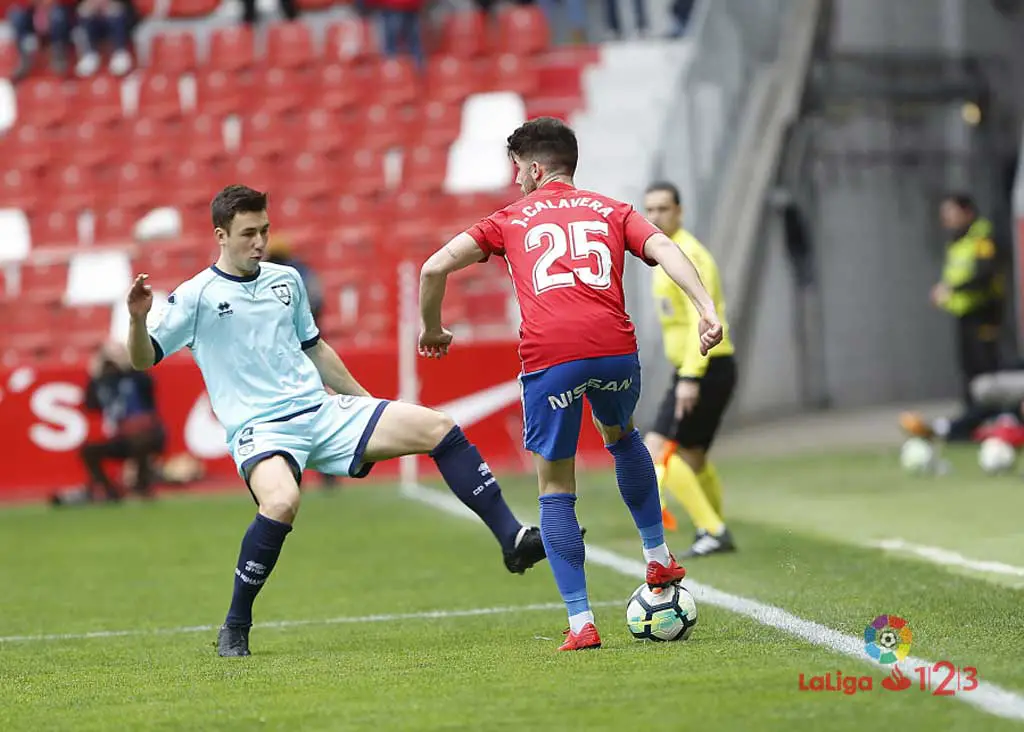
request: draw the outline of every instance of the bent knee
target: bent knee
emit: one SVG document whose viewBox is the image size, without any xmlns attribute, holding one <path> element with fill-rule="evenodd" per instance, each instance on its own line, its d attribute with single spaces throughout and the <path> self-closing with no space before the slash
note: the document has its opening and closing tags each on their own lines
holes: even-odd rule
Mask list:
<svg viewBox="0 0 1024 732">
<path fill-rule="evenodd" d="M 298 487 L 282 487 L 266 492 L 259 500 L 260 512 L 272 519 L 286 523 L 292 523 L 299 509 L 301 498 Z"/>
<path fill-rule="evenodd" d="M 427 441 L 432 445 L 431 449 L 439 444 L 457 425 L 453 418 L 446 413 L 434 410 L 426 428 L 427 432 Z"/>
</svg>

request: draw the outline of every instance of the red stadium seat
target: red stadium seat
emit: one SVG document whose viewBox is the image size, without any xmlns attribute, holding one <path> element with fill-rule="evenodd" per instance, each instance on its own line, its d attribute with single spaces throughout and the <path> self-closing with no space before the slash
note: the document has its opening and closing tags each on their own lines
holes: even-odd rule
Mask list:
<svg viewBox="0 0 1024 732">
<path fill-rule="evenodd" d="M 416 108 L 407 106 L 402 108 L 392 107 L 381 104 L 375 104 L 366 109 L 364 117 L 360 120 L 361 132 L 359 136 L 359 144 L 362 148 L 380 151 L 408 145 L 415 136 L 417 119 Z"/>
<path fill-rule="evenodd" d="M 350 19 L 331 24 L 326 31 L 323 57 L 327 63 L 336 62 L 348 64 L 361 62 L 379 55 L 376 30 L 368 22 L 361 19 Z"/>
<path fill-rule="evenodd" d="M 316 90 L 318 106 L 332 110 L 352 110 L 365 103 L 374 92 L 374 79 L 366 68 L 335 64 L 329 64 L 320 67 L 316 73 Z"/>
<path fill-rule="evenodd" d="M 117 200 L 120 205 L 130 209 L 150 209 L 171 203 L 164 192 L 160 177 L 154 167 L 131 163 L 127 163 L 115 169 L 117 192 Z"/>
<path fill-rule="evenodd" d="M 275 68 L 300 68 L 312 65 L 316 60 L 312 34 L 308 25 L 301 21 L 275 23 L 269 27 L 266 38 L 267 48 L 266 62 L 268 66 Z"/>
<path fill-rule="evenodd" d="M 112 245 L 130 243 L 133 239 L 133 228 L 138 219 L 138 212 L 122 207 L 106 206 L 95 212 L 93 238 L 95 245 Z"/>
<path fill-rule="evenodd" d="M 17 47 L 13 38 L 6 38 L 0 41 L 0 78 L 9 78 L 15 70 L 18 59 Z"/>
<path fill-rule="evenodd" d="M 109 124 L 119 121 L 124 117 L 121 98 L 121 87 L 120 82 L 106 76 L 99 76 L 79 83 L 75 101 L 77 122 L 92 122 L 96 124 Z"/>
<path fill-rule="evenodd" d="M 403 189 L 420 192 L 440 192 L 443 188 L 447 166 L 447 148 L 438 148 L 423 146 L 418 146 L 405 151 L 403 162 L 402 185 Z"/>
<path fill-rule="evenodd" d="M 212 14 L 220 4 L 220 0 L 171 0 L 171 5 L 169 15 L 176 18 L 196 18 L 206 16 Z"/>
<path fill-rule="evenodd" d="M 90 121 L 66 129 L 67 159 L 73 164 L 87 168 L 103 167 L 113 164 L 131 151 L 125 144 L 125 127 L 120 123 L 100 125 Z"/>
<path fill-rule="evenodd" d="M 343 226 L 362 227 L 369 225 L 376 226 L 379 219 L 379 212 L 376 199 L 363 195 L 346 194 L 335 199 L 334 209 L 334 220 Z"/>
<path fill-rule="evenodd" d="M 224 122 L 221 118 L 206 114 L 202 114 L 190 118 L 185 121 L 185 130 L 182 134 L 183 142 L 188 151 L 188 156 L 192 159 L 204 164 L 227 157 L 227 151 L 224 140 Z"/>
<path fill-rule="evenodd" d="M 42 305 L 59 303 L 63 297 L 67 284 L 68 268 L 65 262 L 41 262 L 30 264 L 22 264 L 20 270 L 20 301 Z"/>
<path fill-rule="evenodd" d="M 437 147 L 453 143 L 459 136 L 461 124 L 461 105 L 450 104 L 436 101 L 430 101 L 422 108 L 416 139 L 419 144 Z"/>
<path fill-rule="evenodd" d="M 314 76 L 304 71 L 286 68 L 269 68 L 258 80 L 256 85 L 261 95 L 260 111 L 278 115 L 292 113 L 309 104 L 314 94 Z"/>
<path fill-rule="evenodd" d="M 338 189 L 339 166 L 323 157 L 309 152 L 303 152 L 296 155 L 287 157 L 279 168 L 283 188 L 294 198 L 304 200 L 321 199 L 325 201 Z"/>
<path fill-rule="evenodd" d="M 40 127 L 55 127 L 63 125 L 69 118 L 70 110 L 69 99 L 73 84 L 65 81 L 43 78 L 30 78 L 25 80 L 16 87 L 19 123 L 25 123 Z"/>
<path fill-rule="evenodd" d="M 208 206 L 212 198 L 211 187 L 212 168 L 202 164 L 194 159 L 184 159 L 177 163 L 171 171 L 170 180 L 170 189 L 174 195 L 173 204 L 188 211 Z M 187 219 L 184 223 L 187 232 L 188 226 Z M 188 218 L 183 211 L 183 218 Z"/>
<path fill-rule="evenodd" d="M 0 138 L 0 157 L 7 168 L 29 172 L 37 172 L 50 166 L 58 158 L 55 146 L 58 140 L 56 133 L 49 129 L 29 124 L 20 124 Z"/>
<path fill-rule="evenodd" d="M 279 158 L 293 150 L 293 143 L 295 132 L 287 122 L 276 115 L 261 111 L 244 121 L 241 149 L 247 155 L 261 159 L 272 159 Z"/>
<path fill-rule="evenodd" d="M 41 204 L 43 181 L 40 173 L 13 169 L 4 170 L 0 169 L 0 207 L 7 208 L 15 208 L 29 211 Z"/>
<path fill-rule="evenodd" d="M 485 90 L 488 80 L 484 75 L 484 70 L 474 62 L 465 60 L 455 56 L 439 56 L 431 59 L 428 63 L 426 82 L 427 96 L 432 100 L 450 103 L 461 103 L 468 95 Z"/>
<path fill-rule="evenodd" d="M 186 142 L 179 126 L 170 124 L 159 119 L 140 118 L 133 121 L 130 128 L 130 144 L 127 150 L 131 162 L 146 166 L 157 166 L 166 164 L 178 159 L 186 149 L 192 154 L 191 148 L 186 148 Z"/>
<path fill-rule="evenodd" d="M 33 251 L 45 247 L 75 247 L 78 243 L 78 216 L 76 212 L 53 209 L 49 210 L 41 210 L 30 219 L 30 223 Z"/>
<path fill-rule="evenodd" d="M 170 120 L 180 118 L 182 114 L 177 76 L 163 73 L 144 72 L 139 89 L 138 116 L 158 120 Z"/>
<path fill-rule="evenodd" d="M 541 8 L 536 5 L 523 6 L 517 5 L 502 9 L 498 14 L 497 42 L 495 50 L 500 53 L 511 53 L 519 55 L 529 55 L 538 53 L 547 49 L 550 43 L 550 32 L 546 18 Z"/>
<path fill-rule="evenodd" d="M 209 54 L 206 64 L 207 68 L 230 72 L 237 72 L 252 68 L 256 62 L 254 36 L 252 28 L 243 24 L 219 28 L 210 33 Z"/>
<path fill-rule="evenodd" d="M 489 39 L 487 17 L 485 13 L 473 10 L 467 11 L 452 12 L 444 18 L 441 34 L 439 51 L 443 54 L 452 55 L 464 58 L 474 58 L 488 54 Z"/>
<path fill-rule="evenodd" d="M 346 174 L 340 183 L 344 193 L 355 195 L 377 195 L 386 191 L 386 183 L 382 158 L 377 152 L 365 149 L 356 151 L 345 157 L 342 167 Z"/>
<path fill-rule="evenodd" d="M 194 34 L 187 32 L 165 32 L 154 36 L 150 45 L 148 68 L 153 72 L 177 75 L 194 72 L 198 64 L 196 42 Z"/>
<path fill-rule="evenodd" d="M 237 114 L 251 104 L 250 94 L 251 84 L 247 77 L 219 70 L 198 74 L 197 79 L 197 111 L 217 117 L 223 117 L 230 114 Z"/>
<path fill-rule="evenodd" d="M 305 11 L 318 10 L 323 10 L 329 8 L 334 4 L 334 0 L 298 0 L 297 4 L 300 9 Z"/>
<path fill-rule="evenodd" d="M 351 144 L 351 140 L 347 139 L 345 133 L 347 128 L 339 114 L 325 109 L 315 109 L 310 111 L 304 116 L 302 124 L 304 138 L 302 149 L 314 154 L 325 156 L 335 156 Z"/>
<path fill-rule="evenodd" d="M 377 72 L 375 102 L 391 106 L 405 105 L 413 102 L 421 95 L 421 87 L 419 74 L 412 59 L 407 57 L 397 57 L 384 60 L 379 64 Z"/>
<path fill-rule="evenodd" d="M 535 65 L 530 57 L 523 57 L 513 54 L 504 54 L 496 58 L 491 68 L 490 88 L 495 91 L 514 91 L 526 98 L 536 94 L 539 89 L 539 82 L 538 73 Z"/>
<path fill-rule="evenodd" d="M 90 168 L 74 165 L 70 165 L 54 170 L 44 179 L 44 185 L 48 194 L 61 200 L 63 208 L 67 210 L 80 210 L 93 208 L 97 200 L 103 197 L 104 189 L 104 181 L 98 172 L 100 168 Z"/>
<path fill-rule="evenodd" d="M 230 169 L 234 172 L 230 173 L 231 180 L 213 186 L 208 190 L 215 190 L 232 183 L 242 183 L 258 190 L 265 191 L 273 191 L 280 180 L 276 167 L 263 160 L 248 155 L 238 159 Z"/>
</svg>

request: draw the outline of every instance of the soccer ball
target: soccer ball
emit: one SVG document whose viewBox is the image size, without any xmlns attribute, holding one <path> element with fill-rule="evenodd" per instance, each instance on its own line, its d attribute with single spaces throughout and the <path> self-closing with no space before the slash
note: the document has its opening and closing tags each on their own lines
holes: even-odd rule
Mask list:
<svg viewBox="0 0 1024 732">
<path fill-rule="evenodd" d="M 997 437 L 989 437 L 981 443 L 978 459 L 980 467 L 987 473 L 992 474 L 1009 471 L 1013 466 L 1016 460 L 1016 454 L 1014 448 L 1007 442 Z"/>
<path fill-rule="evenodd" d="M 669 587 L 652 589 L 645 583 L 632 594 L 627 604 L 626 614 L 627 628 L 636 639 L 656 641 L 667 641 L 686 640 L 690 635 L 697 622 L 697 607 L 691 594 L 679 585 L 670 585 Z"/>
<path fill-rule="evenodd" d="M 909 439 L 903 444 L 900 454 L 901 465 L 904 470 L 911 473 L 927 473 L 933 469 L 935 461 L 935 452 L 931 443 L 923 438 L 914 437 Z"/>
</svg>

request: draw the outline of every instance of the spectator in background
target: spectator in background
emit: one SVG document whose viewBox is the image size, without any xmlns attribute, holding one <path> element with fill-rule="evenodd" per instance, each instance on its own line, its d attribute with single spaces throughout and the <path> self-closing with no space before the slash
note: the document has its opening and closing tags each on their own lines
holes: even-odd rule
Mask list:
<svg viewBox="0 0 1024 732">
<path fill-rule="evenodd" d="M 623 34 L 618 4 L 620 0 L 605 0 L 606 12 L 606 20 L 608 27 L 617 39 L 621 39 Z M 642 36 L 646 35 L 648 27 L 646 8 L 646 0 L 632 0 L 632 4 L 634 9 L 638 34 Z"/>
<path fill-rule="evenodd" d="M 671 7 L 673 19 L 673 27 L 670 38 L 680 38 L 685 34 L 696 0 L 674 0 Z"/>
<path fill-rule="evenodd" d="M 7 16 L 15 36 L 19 57 L 18 63 L 11 80 L 17 81 L 28 75 L 32 69 L 35 55 L 42 41 L 48 41 L 50 48 L 50 67 L 56 74 L 63 75 L 68 69 L 73 11 L 72 4 L 58 0 L 30 0 L 12 5 Z"/>
<path fill-rule="evenodd" d="M 394 57 L 403 51 L 413 57 L 420 68 L 424 68 L 425 60 L 423 48 L 421 13 L 425 4 L 424 0 L 371 0 L 371 4 L 379 11 L 383 38 L 383 52 L 390 57 Z"/>
<path fill-rule="evenodd" d="M 109 65 L 109 72 L 115 76 L 123 76 L 131 70 L 133 64 L 130 48 L 132 31 L 136 20 L 134 8 L 129 0 L 81 0 L 77 9 L 78 17 L 85 30 L 87 41 L 85 50 L 76 67 L 76 74 L 80 77 L 90 77 L 97 73 L 101 64 L 100 48 L 103 40 L 109 40 L 112 50 Z"/>
<path fill-rule="evenodd" d="M 123 494 L 106 473 L 102 462 L 109 460 L 132 460 L 135 465 L 134 492 L 141 496 L 150 497 L 155 471 L 155 459 L 164 450 L 165 432 L 156 409 L 152 379 L 148 374 L 132 369 L 125 345 L 118 343 L 108 343 L 101 347 L 91 362 L 89 371 L 90 379 L 86 390 L 85 405 L 87 409 L 102 411 L 104 422 L 114 432 L 109 438 L 83 444 L 80 455 L 88 473 L 88 483 L 84 491 L 55 495 L 51 501 L 56 505 L 87 502 L 101 498 L 115 502 L 123 499 Z"/>
<path fill-rule="evenodd" d="M 243 6 L 243 21 L 251 26 L 259 20 L 257 9 L 257 0 L 242 0 Z M 299 14 L 299 10 L 296 0 L 279 0 L 282 15 L 288 20 L 295 20 Z"/>
<path fill-rule="evenodd" d="M 569 27 L 569 39 L 572 44 L 584 44 L 588 41 L 586 28 L 587 24 L 586 9 L 586 0 L 537 0 L 547 19 L 552 28 L 557 27 L 558 5 L 563 1 L 565 5 L 566 21 Z M 613 0 L 606 0 L 609 4 Z"/>
</svg>

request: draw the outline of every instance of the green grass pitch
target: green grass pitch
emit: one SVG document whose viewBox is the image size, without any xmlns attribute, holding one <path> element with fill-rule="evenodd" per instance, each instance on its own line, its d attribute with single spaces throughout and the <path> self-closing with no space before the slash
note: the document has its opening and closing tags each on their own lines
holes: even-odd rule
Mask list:
<svg viewBox="0 0 1024 732">
<path fill-rule="evenodd" d="M 666 644 L 636 643 L 624 626 L 624 602 L 642 579 L 590 561 L 587 576 L 605 646 L 597 652 L 556 653 L 566 619 L 546 563 L 520 577 L 505 573 L 497 547 L 484 527 L 404 498 L 392 484 L 349 484 L 332 494 L 310 492 L 273 575 L 257 602 L 250 659 L 219 659 L 211 644 L 227 606 L 238 544 L 254 510 L 247 493 L 172 497 L 157 502 L 56 512 L 39 506 L 0 512 L 0 730 L 625 730 L 638 728 L 732 730 L 983 730 L 1024 729 L 975 705 L 912 688 L 897 694 L 880 688 L 887 671 L 712 605 L 700 604 L 699 624 L 688 642 Z M 830 454 L 808 458 L 732 459 L 719 465 L 726 488 L 726 513 L 741 551 L 686 563 L 693 581 L 767 604 L 858 638 L 875 615 L 902 615 L 913 629 L 912 655 L 977 668 L 979 677 L 1011 692 L 1010 704 L 1024 705 L 1024 576 L 944 566 L 871 547 L 871 542 L 894 538 L 1024 567 L 1024 480 L 982 476 L 968 451 L 953 453 L 954 473 L 938 479 L 904 476 L 893 452 Z M 590 544 L 637 561 L 640 543 L 608 473 L 585 475 L 578 510 Z M 855 693 L 800 691 L 799 677 L 871 676 L 874 690 Z M 505 492 L 523 519 L 537 516 L 532 480 L 504 479 Z M 689 530 L 668 536 L 677 552 L 688 544 Z"/>
</svg>

